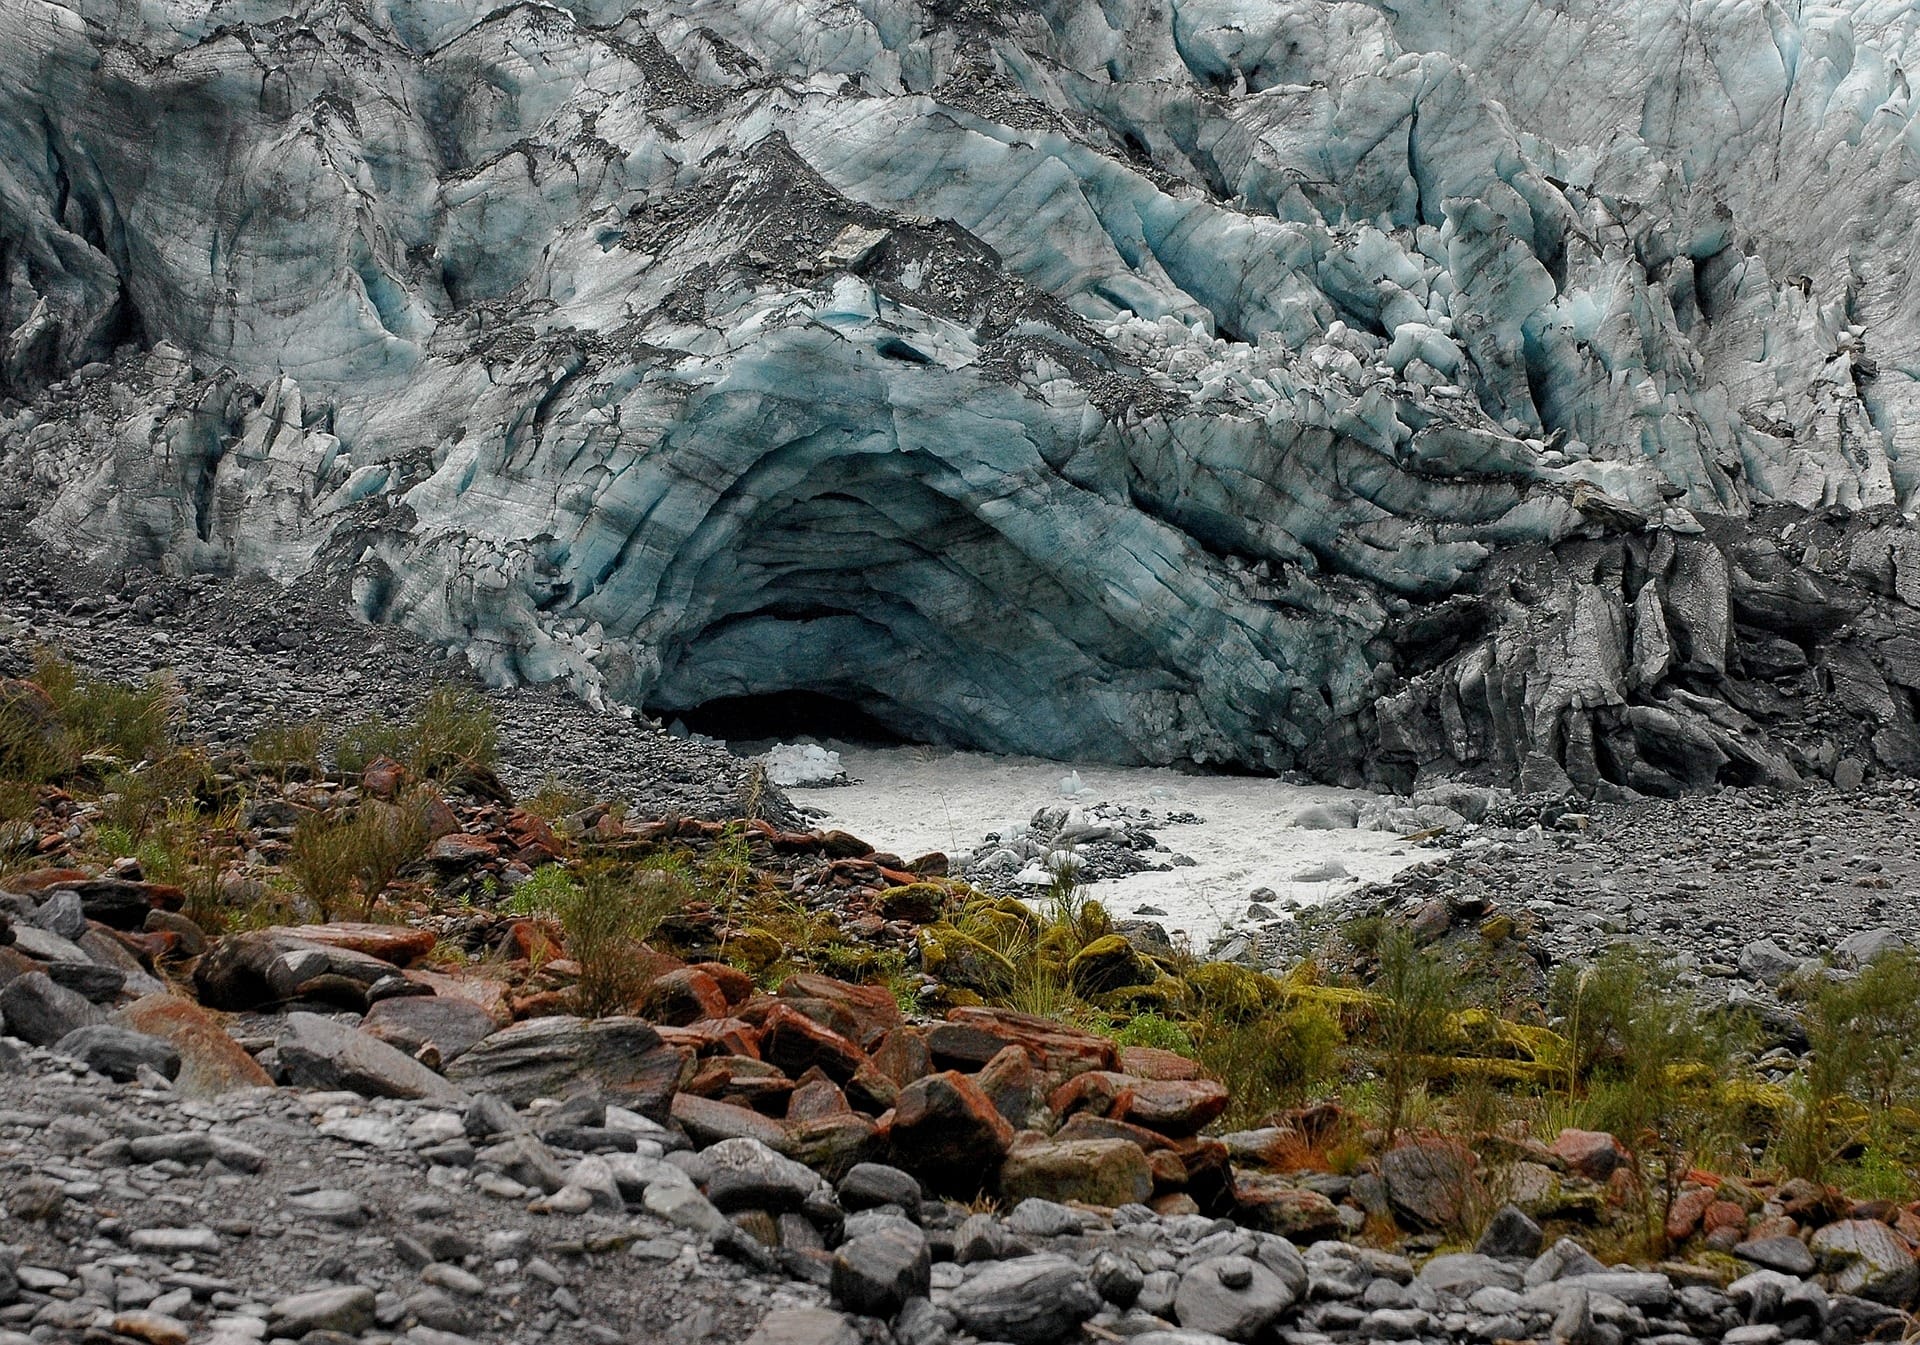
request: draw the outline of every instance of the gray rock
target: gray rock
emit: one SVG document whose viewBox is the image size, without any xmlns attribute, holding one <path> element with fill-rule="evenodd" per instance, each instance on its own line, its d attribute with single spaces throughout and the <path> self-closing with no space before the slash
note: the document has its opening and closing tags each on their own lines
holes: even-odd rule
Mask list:
<svg viewBox="0 0 1920 1345">
<path fill-rule="evenodd" d="M 837 1184 L 836 1193 L 842 1206 L 849 1212 L 884 1205 L 894 1205 L 910 1212 L 918 1210 L 922 1197 L 922 1189 L 917 1180 L 903 1170 L 889 1165 L 873 1163 L 860 1163 L 854 1165 Z"/>
<path fill-rule="evenodd" d="M 757 1139 L 737 1138 L 720 1141 L 701 1152 L 707 1166 L 707 1198 L 724 1213 L 747 1209 L 762 1209 L 775 1213 L 799 1209 L 812 1194 L 826 1187 L 824 1179 L 804 1165 L 781 1155 Z"/>
<path fill-rule="evenodd" d="M 1388 1200 L 1397 1215 L 1419 1228 L 1438 1229 L 1452 1227 L 1463 1213 L 1465 1198 L 1473 1179 L 1470 1157 L 1465 1150 L 1450 1144 L 1432 1142 L 1402 1145 L 1381 1157 L 1379 1167 Z"/>
<path fill-rule="evenodd" d="M 961 1327 L 984 1340 L 1009 1342 L 1013 1345 L 1048 1345 L 1064 1339 L 1101 1308 L 1101 1298 L 1079 1265 L 1059 1255 L 1039 1254 L 994 1263 L 952 1291 L 947 1305 Z"/>
<path fill-rule="evenodd" d="M 448 1104 L 466 1104 L 468 1096 L 457 1086 L 386 1043 L 313 1013 L 296 1012 L 286 1015 L 277 1042 L 280 1059 L 293 1085 L 323 1090 L 349 1090 L 366 1096 L 425 1100 Z"/>
<path fill-rule="evenodd" d="M 1841 942 L 1835 949 L 1836 959 L 1842 966 L 1861 969 L 1891 952 L 1910 950 L 1911 946 L 1905 937 L 1890 928 L 1881 927 L 1855 933 Z"/>
<path fill-rule="evenodd" d="M 927 1298 L 913 1298 L 907 1303 L 896 1317 L 893 1324 L 893 1335 L 897 1345 L 946 1345 L 956 1323 L 951 1313 L 935 1305 Z"/>
<path fill-rule="evenodd" d="M 478 1165 L 496 1170 L 522 1185 L 551 1194 L 560 1190 L 566 1183 L 566 1172 L 555 1155 L 540 1141 L 529 1135 L 521 1135 L 483 1148 L 476 1153 L 475 1160 Z"/>
<path fill-rule="evenodd" d="M 282 1298 L 271 1305 L 268 1318 L 270 1330 L 278 1335 L 296 1339 L 313 1331 L 336 1331 L 350 1336 L 359 1334 L 372 1326 L 375 1312 L 375 1293 L 361 1285 L 317 1290 Z"/>
<path fill-rule="evenodd" d="M 1416 1281 L 1436 1291 L 1465 1300 L 1484 1287 L 1495 1287 L 1518 1291 L 1524 1283 L 1524 1274 L 1520 1269 L 1508 1263 L 1480 1253 L 1459 1253 L 1435 1257 L 1420 1269 Z"/>
<path fill-rule="evenodd" d="M 716 1237 L 732 1226 L 724 1214 L 717 1210 L 707 1198 L 690 1185 L 682 1187 L 657 1182 L 645 1189 L 642 1202 L 648 1212 L 676 1226 L 707 1237 Z"/>
<path fill-rule="evenodd" d="M 1273 1325 L 1292 1304 L 1295 1298 L 1278 1276 L 1258 1262 L 1242 1256 L 1225 1256 L 1207 1259 L 1188 1269 L 1181 1279 L 1174 1306 L 1176 1319 L 1183 1328 L 1207 1331 L 1234 1341 L 1252 1341 Z"/>
<path fill-rule="evenodd" d="M 1811 1275 L 1817 1267 L 1816 1257 L 1798 1237 L 1778 1236 L 1764 1239 L 1746 1241 L 1732 1248 L 1734 1255 L 1755 1265 L 1801 1278 Z"/>
<path fill-rule="evenodd" d="M 143 1066 L 169 1079 L 177 1078 L 181 1068 L 181 1056 L 170 1042 L 128 1029 L 105 1024 L 96 1024 L 75 1029 L 61 1038 L 53 1047 L 58 1053 L 80 1061 L 96 1072 L 121 1082 L 133 1080 Z"/>
<path fill-rule="evenodd" d="M 1604 1265 L 1576 1241 L 1570 1238 L 1562 1238 L 1537 1257 L 1525 1271 L 1524 1284 L 1530 1287 L 1571 1276 L 1604 1271 Z"/>
<path fill-rule="evenodd" d="M 916 1226 L 903 1222 L 896 1226 L 849 1239 L 836 1252 L 832 1261 L 831 1288 L 836 1301 L 849 1310 L 871 1316 L 892 1317 L 911 1299 L 929 1294 L 931 1258 L 927 1237 Z"/>
<path fill-rule="evenodd" d="M 1765 938 L 1749 942 L 1741 952 L 1738 965 L 1742 974 L 1751 980 L 1772 987 L 1778 985 L 1799 970 L 1805 960 L 1785 950 L 1774 940 Z"/>
<path fill-rule="evenodd" d="M 1100 1250 L 1089 1266 L 1089 1279 L 1105 1301 L 1122 1309 L 1132 1307 L 1140 1295 L 1144 1282 L 1144 1275 L 1133 1259 L 1110 1250 Z"/>
<path fill-rule="evenodd" d="M 651 1024 L 636 1018 L 580 1019 L 558 1016 L 525 1020 L 486 1037 L 447 1066 L 449 1078 L 474 1091 L 490 1091 L 519 1106 L 537 1097 L 560 1096 L 588 1085 L 656 1121 L 665 1121 L 667 1104 L 679 1082 L 681 1059 L 677 1052 L 666 1046 Z"/>
<path fill-rule="evenodd" d="M 464 1130 L 469 1137 L 478 1139 L 519 1132 L 526 1129 L 525 1123 L 505 1100 L 491 1093 L 481 1092 L 473 1094 L 463 1118 Z"/>
<path fill-rule="evenodd" d="M 746 1339 L 745 1345 L 862 1345 L 862 1339 L 852 1320 L 842 1313 L 819 1308 L 779 1308 L 769 1313 Z"/>
<path fill-rule="evenodd" d="M 1671 1303 L 1674 1291 L 1671 1281 L 1664 1275 L 1654 1272 L 1607 1270 L 1562 1277 L 1559 1283 L 1583 1288 L 1593 1294 L 1607 1296 L 1634 1308 L 1663 1310 Z"/>
<path fill-rule="evenodd" d="M 1920 1287 L 1920 1268 L 1905 1243 L 1887 1225 L 1871 1220 L 1843 1220 L 1817 1230 L 1808 1241 L 1812 1251 L 1828 1269 L 1828 1285 L 1834 1293 L 1857 1296 L 1883 1303 L 1905 1306 Z"/>
<path fill-rule="evenodd" d="M 1002 1259 L 1007 1255 L 1009 1236 L 1002 1222 L 992 1214 L 979 1213 L 967 1216 L 954 1235 L 955 1261 L 962 1265 Z"/>
<path fill-rule="evenodd" d="M 1403 1340 L 1416 1338 L 1432 1328 L 1432 1319 L 1428 1313 L 1416 1308 L 1385 1308 L 1370 1312 L 1360 1325 L 1361 1338 L 1369 1340 Z"/>
<path fill-rule="evenodd" d="M 81 995 L 54 982 L 46 973 L 36 971 L 17 977 L 0 987 L 0 1017 L 4 1017 L 7 1033 L 36 1045 L 51 1046 L 77 1029 L 102 1023 L 107 1015 Z"/>
<path fill-rule="evenodd" d="M 1078 1212 L 1060 1203 L 1030 1196 L 1020 1201 L 1007 1218 L 1007 1228 L 1016 1235 L 1031 1237 L 1055 1237 L 1082 1233 L 1084 1225 Z"/>
<path fill-rule="evenodd" d="M 78 940 L 88 929 L 87 919 L 79 893 L 70 889 L 57 889 L 46 896 L 28 918 L 32 925 L 52 933 L 69 942 Z"/>
<path fill-rule="evenodd" d="M 327 1188 L 316 1191 L 290 1196 L 286 1202 L 288 1206 L 302 1216 L 346 1228 L 357 1228 L 365 1225 L 369 1217 L 367 1207 L 358 1195 L 350 1191 L 336 1188 Z"/>
<path fill-rule="evenodd" d="M 1541 1253 L 1544 1234 L 1539 1225 L 1523 1211 L 1511 1204 L 1499 1209 L 1490 1219 L 1474 1250 L 1483 1255 L 1504 1259 L 1533 1259 Z"/>
</svg>

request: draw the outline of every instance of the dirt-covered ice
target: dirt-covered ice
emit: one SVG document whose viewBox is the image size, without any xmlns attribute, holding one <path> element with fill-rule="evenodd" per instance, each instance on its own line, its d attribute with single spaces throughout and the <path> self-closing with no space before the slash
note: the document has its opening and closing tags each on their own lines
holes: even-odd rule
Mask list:
<svg viewBox="0 0 1920 1345">
<path fill-rule="evenodd" d="M 1092 892 L 1118 917 L 1151 907 L 1170 932 L 1183 931 L 1198 950 L 1243 921 L 1256 898 L 1270 905 L 1314 905 L 1363 881 L 1383 880 L 1435 853 L 1408 842 L 1396 832 L 1324 826 L 1325 821 L 1380 802 L 1374 795 L 1253 777 L 1185 774 L 1168 769 L 1080 767 L 1045 760 L 911 747 L 869 748 L 829 742 L 853 784 L 829 789 L 795 789 L 794 802 L 823 814 L 823 824 L 844 828 L 880 847 L 909 857 L 931 851 L 972 852 L 989 833 L 1005 835 L 1025 827 L 1039 807 L 1068 803 L 1087 808 L 1103 803 L 1146 809 L 1156 816 L 1194 816 L 1152 828 L 1164 846 L 1193 863 L 1091 883 Z M 1317 814 L 1318 826 L 1292 825 L 1302 813 Z M 1337 869 L 1344 869 L 1347 878 L 1303 877 Z"/>
</svg>

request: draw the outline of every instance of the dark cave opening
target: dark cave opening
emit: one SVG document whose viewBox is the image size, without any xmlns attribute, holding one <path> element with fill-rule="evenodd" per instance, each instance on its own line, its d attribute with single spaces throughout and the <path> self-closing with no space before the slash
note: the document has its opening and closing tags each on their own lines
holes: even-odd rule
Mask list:
<svg viewBox="0 0 1920 1345">
<path fill-rule="evenodd" d="M 850 700 L 815 691 L 788 690 L 777 692 L 716 698 L 693 708 L 676 711 L 651 711 L 669 723 L 677 719 L 692 731 L 729 742 L 794 741 L 803 738 L 840 741 L 865 746 L 898 746 L 909 740 Z"/>
</svg>

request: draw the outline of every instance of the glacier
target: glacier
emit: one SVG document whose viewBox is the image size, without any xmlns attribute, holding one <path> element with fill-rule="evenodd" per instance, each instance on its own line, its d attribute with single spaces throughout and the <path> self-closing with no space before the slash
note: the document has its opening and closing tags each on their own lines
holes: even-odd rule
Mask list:
<svg viewBox="0 0 1920 1345">
<path fill-rule="evenodd" d="M 1920 771 L 1920 288 L 1911 283 L 1920 145 L 1906 67 L 1920 56 L 1920 15 L 1893 0 L 1787 7 L 1765 0 L 754 0 L 650 5 L 307 0 L 0 0 L 0 475 L 48 544 L 126 566 L 337 579 L 359 613 L 456 647 L 492 683 L 565 681 L 583 696 L 672 716 L 721 699 L 805 692 L 845 699 L 905 737 L 1062 759 L 1286 771 L 1405 789 L 1448 774 L 1617 794 Z"/>
</svg>

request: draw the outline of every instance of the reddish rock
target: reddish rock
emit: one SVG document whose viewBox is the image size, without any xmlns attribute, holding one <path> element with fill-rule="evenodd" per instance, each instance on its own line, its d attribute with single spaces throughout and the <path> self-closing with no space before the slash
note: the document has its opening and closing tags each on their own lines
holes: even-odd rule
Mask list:
<svg viewBox="0 0 1920 1345">
<path fill-rule="evenodd" d="M 1458 1227 L 1476 1202 L 1479 1186 L 1474 1171 L 1474 1156 L 1463 1146 L 1447 1140 L 1418 1140 L 1406 1143 L 1380 1156 L 1379 1171 L 1391 1208 L 1404 1225 L 1418 1229 L 1443 1230 Z"/>
<path fill-rule="evenodd" d="M 1604 1182 L 1620 1167 L 1630 1162 L 1630 1154 L 1612 1134 L 1568 1128 L 1561 1131 L 1549 1149 L 1550 1154 L 1564 1162 L 1569 1170 L 1590 1180 Z"/>
<path fill-rule="evenodd" d="M 1707 1233 L 1725 1229 L 1732 1229 L 1744 1234 L 1748 1224 L 1747 1212 L 1738 1204 L 1728 1201 L 1716 1199 L 1709 1204 L 1702 1217 L 1702 1226 Z"/>
<path fill-rule="evenodd" d="M 724 1018 L 704 1021 L 683 1027 L 661 1026 L 656 1027 L 662 1039 L 692 1057 L 700 1056 L 729 1055 L 759 1059 L 758 1029 L 737 1018 Z"/>
<path fill-rule="evenodd" d="M 1174 1136 L 1193 1135 L 1224 1112 L 1230 1100 L 1227 1088 L 1215 1080 L 1136 1080 L 1122 1091 L 1110 1111 L 1111 1116 Z"/>
<path fill-rule="evenodd" d="M 545 922 L 532 919 L 516 919 L 508 927 L 505 937 L 505 949 L 509 958 L 543 962 L 550 961 L 563 955 L 563 950 L 553 930 Z"/>
<path fill-rule="evenodd" d="M 796 1085 L 781 1070 L 760 1060 L 737 1056 L 727 1056 L 704 1060 L 683 1086 L 685 1090 L 698 1096 L 725 1101 L 776 1115 L 785 1111 Z"/>
<path fill-rule="evenodd" d="M 867 1057 L 854 1042 L 782 1003 L 770 1011 L 763 1025 L 760 1042 L 760 1055 L 796 1076 L 816 1066 L 838 1081 L 849 1081 L 868 1062 Z"/>
<path fill-rule="evenodd" d="M 337 948 L 377 958 L 398 967 L 406 967 L 431 953 L 438 939 L 433 931 L 402 926 L 357 922 L 335 922 L 326 924 L 273 928 L 271 933 L 326 947 Z"/>
<path fill-rule="evenodd" d="M 1111 1041 L 1097 1034 L 1069 1027 L 1045 1018 L 1003 1010 L 980 1007 L 965 1007 L 952 1010 L 948 1016 L 952 1024 L 979 1030 L 1007 1044 L 1023 1045 L 1033 1057 L 1044 1087 L 1050 1089 L 1078 1074 L 1093 1070 L 1118 1070 L 1118 1053 Z"/>
<path fill-rule="evenodd" d="M 1103 1117 L 1114 1113 L 1119 1097 L 1137 1081 L 1128 1076 L 1110 1071 L 1090 1071 L 1075 1076 L 1054 1090 L 1048 1098 L 1048 1105 L 1055 1115 L 1065 1118 L 1084 1112 Z"/>
<path fill-rule="evenodd" d="M 1757 1241 L 1774 1238 L 1791 1238 L 1800 1236 L 1801 1228 L 1800 1222 L 1787 1215 L 1776 1215 L 1751 1222 L 1747 1229 L 1746 1240 Z"/>
<path fill-rule="evenodd" d="M 1162 1081 L 1198 1080 L 1204 1077 L 1204 1072 L 1197 1062 L 1171 1051 L 1155 1048 L 1137 1047 L 1119 1047 L 1119 1071 L 1140 1079 Z"/>
<path fill-rule="evenodd" d="M 505 981 L 471 970 L 464 970 L 457 974 L 417 968 L 407 971 L 407 979 L 426 986 L 438 997 L 457 999 L 476 1005 L 486 1012 L 498 1027 L 505 1027 L 513 1020 L 508 1000 L 510 988 Z"/>
<path fill-rule="evenodd" d="M 408 782 L 408 773 L 403 765 L 387 757 L 378 757 L 366 765 L 361 774 L 360 785 L 363 792 L 373 797 L 390 801 L 396 798 Z"/>
<path fill-rule="evenodd" d="M 995 1108 L 1016 1130 L 1026 1128 L 1041 1102 L 1031 1058 L 1023 1047 L 1011 1045 L 1002 1049 L 975 1077 L 975 1082 L 992 1102 Z"/>
<path fill-rule="evenodd" d="M 1178 1192 L 1155 1197 L 1149 1204 L 1154 1213 L 1165 1219 L 1174 1219 L 1204 1213 L 1199 1205 L 1189 1194 Z"/>
<path fill-rule="evenodd" d="M 902 1087 L 933 1072 L 933 1061 L 923 1033 L 918 1028 L 906 1027 L 889 1033 L 871 1055 L 872 1064 L 897 1086 Z"/>
<path fill-rule="evenodd" d="M 859 1069 L 846 1084 L 845 1091 L 850 1104 L 857 1110 L 875 1116 L 893 1108 L 897 1102 L 899 1087 L 890 1076 L 881 1071 L 871 1061 Z"/>
<path fill-rule="evenodd" d="M 703 972 L 711 978 L 722 991 L 730 1008 L 745 1003 L 755 992 L 756 987 L 751 977 L 729 964 L 717 962 L 693 963 L 693 969 Z"/>
<path fill-rule="evenodd" d="M 1153 1177 L 1153 1188 L 1156 1193 L 1163 1194 L 1169 1191 L 1184 1190 L 1186 1185 L 1186 1168 L 1179 1156 L 1167 1149 L 1156 1149 L 1147 1154 Z"/>
<path fill-rule="evenodd" d="M 835 829 L 823 833 L 820 838 L 820 851 L 832 859 L 856 859 L 874 854 L 872 846 L 845 831 Z"/>
<path fill-rule="evenodd" d="M 729 1007 L 725 994 L 711 976 L 691 968 L 683 968 L 653 977 L 643 992 L 638 1007 L 639 1014 L 658 1024 L 684 1026 L 704 1020 L 717 1020 L 727 1016 Z"/>
<path fill-rule="evenodd" d="M 1693 1236 L 1701 1227 L 1704 1217 L 1717 1198 L 1715 1191 L 1710 1188 L 1700 1187 L 1682 1191 L 1670 1205 L 1665 1227 L 1666 1236 L 1673 1242 L 1681 1242 Z"/>
<path fill-rule="evenodd" d="M 42 964 L 9 947 L 0 947 L 0 986 L 19 976 L 42 970 Z"/>
<path fill-rule="evenodd" d="M 994 1179 L 1015 1132 L 968 1076 L 950 1070 L 915 1081 L 902 1089 L 895 1107 L 888 1136 L 896 1163 L 942 1193 L 965 1197 L 976 1195 Z"/>
<path fill-rule="evenodd" d="M 829 1078 L 817 1071 L 809 1071 L 809 1077 L 799 1082 L 788 1099 L 786 1119 L 792 1122 L 819 1120 L 827 1117 L 851 1114 L 853 1110 L 841 1089 Z"/>
<path fill-rule="evenodd" d="M 88 880 L 93 876 L 85 870 L 70 868 L 42 868 L 8 876 L 5 889 L 16 893 L 28 895 L 39 895 L 58 887 L 70 887 Z"/>
<path fill-rule="evenodd" d="M 670 1108 L 671 1117 L 702 1147 L 725 1139 L 744 1138 L 756 1139 L 779 1152 L 785 1152 L 787 1145 L 787 1128 L 784 1123 L 747 1108 L 682 1091 L 673 1097 Z"/>
<path fill-rule="evenodd" d="M 442 869 L 456 870 L 474 867 L 499 858 L 500 846 L 487 837 L 460 832 L 440 836 L 428 848 L 427 859 Z"/>
<path fill-rule="evenodd" d="M 853 1019 L 856 1031 L 850 1035 L 863 1049 L 871 1049 L 885 1034 L 905 1026 L 905 1021 L 890 991 L 883 986 L 855 985 L 813 973 L 798 973 L 788 978 L 780 987 L 779 994 L 782 999 L 823 1000 L 840 1005 Z"/>
<path fill-rule="evenodd" d="M 1337 1209 L 1329 1198 L 1321 1193 L 1290 1185 L 1284 1178 L 1269 1174 L 1236 1174 L 1233 1187 L 1237 1219 L 1249 1226 L 1285 1237 L 1301 1245 L 1328 1238 L 1341 1237 L 1342 1229 Z"/>
<path fill-rule="evenodd" d="M 545 819 L 523 809 L 516 808 L 509 813 L 504 826 L 505 835 L 513 848 L 515 859 L 531 868 L 560 859 L 565 851 L 565 846 Z"/>
<path fill-rule="evenodd" d="M 860 1032 L 858 1019 L 844 1005 L 832 1000 L 795 996 L 783 998 L 768 996 L 757 996 L 735 1011 L 739 1016 L 764 1025 L 776 1011 L 799 1015 L 857 1046 Z"/>
<path fill-rule="evenodd" d="M 116 1012 L 109 1022 L 169 1042 L 180 1055 L 181 1067 L 173 1088 L 181 1097 L 207 1099 L 242 1088 L 271 1087 L 273 1081 L 252 1057 L 224 1029 L 214 1015 L 184 997 L 168 994 L 146 995 Z"/>
</svg>

